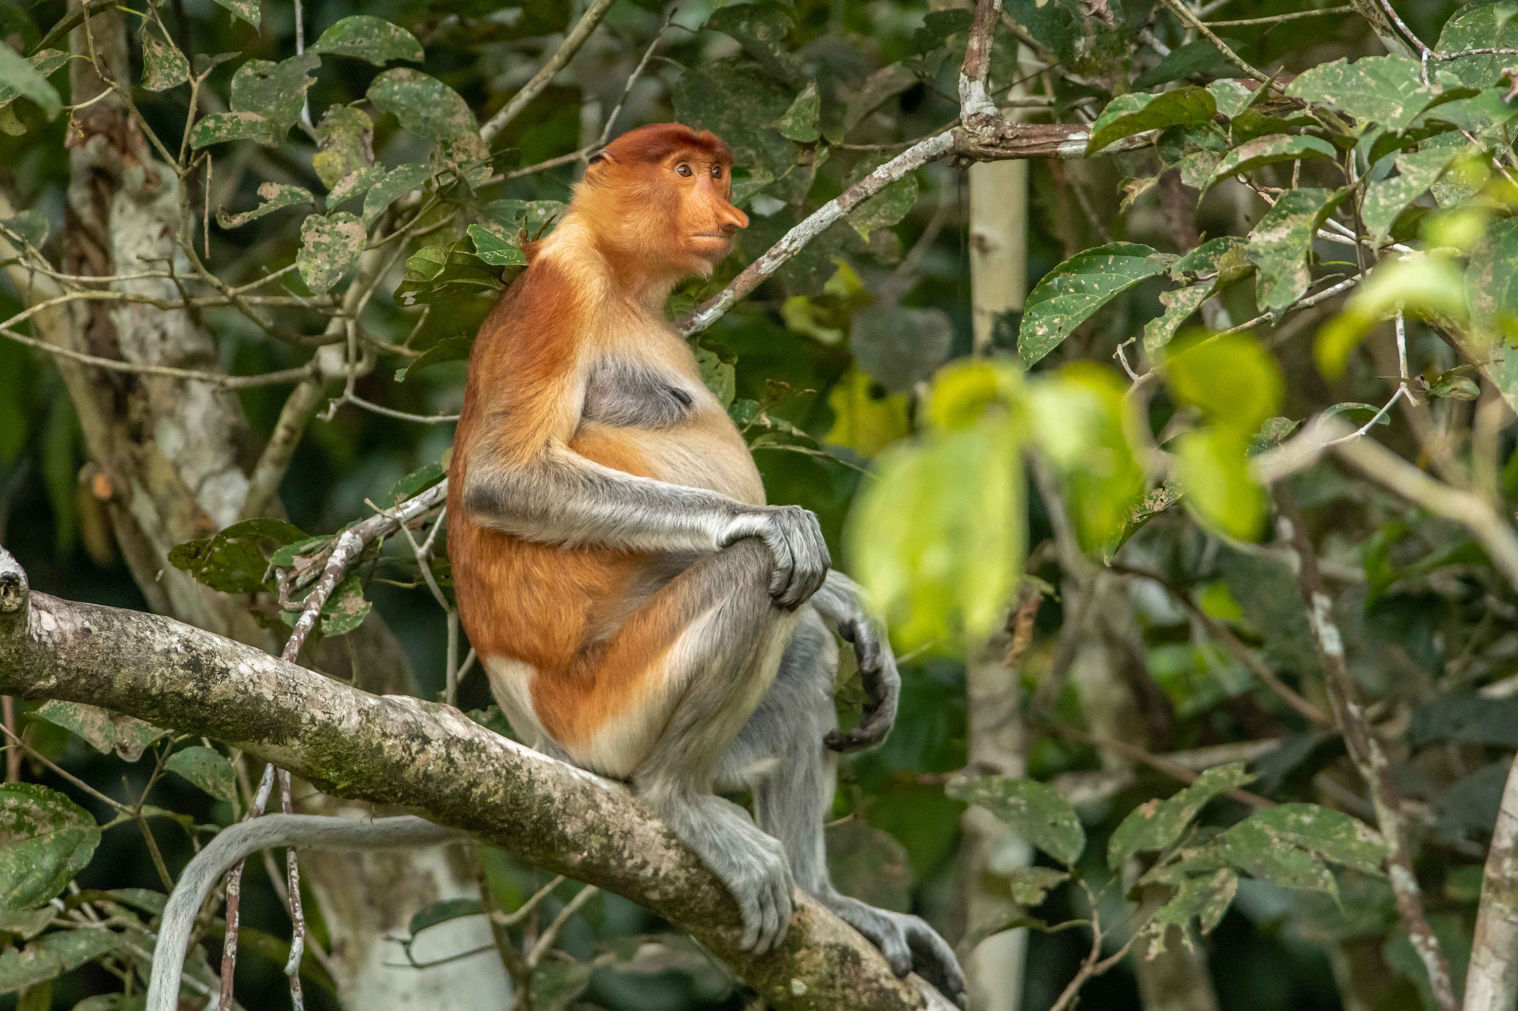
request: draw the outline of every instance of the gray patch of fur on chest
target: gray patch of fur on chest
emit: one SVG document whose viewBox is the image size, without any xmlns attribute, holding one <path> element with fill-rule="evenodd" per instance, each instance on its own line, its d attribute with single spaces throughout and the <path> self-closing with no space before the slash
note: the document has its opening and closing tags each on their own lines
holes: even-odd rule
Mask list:
<svg viewBox="0 0 1518 1011">
<path fill-rule="evenodd" d="M 582 416 L 583 421 L 616 427 L 656 428 L 671 425 L 689 416 L 693 410 L 693 397 L 675 377 L 637 365 L 606 359 L 592 368 L 588 382 Z"/>
</svg>

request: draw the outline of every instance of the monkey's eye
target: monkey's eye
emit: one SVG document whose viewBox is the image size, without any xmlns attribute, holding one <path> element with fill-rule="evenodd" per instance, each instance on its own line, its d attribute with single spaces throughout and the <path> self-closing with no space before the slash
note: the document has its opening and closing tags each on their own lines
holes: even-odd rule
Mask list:
<svg viewBox="0 0 1518 1011">
<path fill-rule="evenodd" d="M 714 179 L 718 179 L 722 178 L 723 172 L 721 165 L 713 165 L 711 168 L 711 177 Z"/>
<path fill-rule="evenodd" d="M 681 163 L 676 166 L 675 171 L 683 177 L 689 177 L 693 176 L 693 172 L 689 165 L 685 163 Z"/>
</svg>

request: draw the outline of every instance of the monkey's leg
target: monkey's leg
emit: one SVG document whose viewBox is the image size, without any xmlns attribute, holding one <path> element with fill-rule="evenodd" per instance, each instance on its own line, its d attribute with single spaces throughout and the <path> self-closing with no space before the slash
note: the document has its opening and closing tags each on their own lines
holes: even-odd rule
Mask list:
<svg viewBox="0 0 1518 1011">
<path fill-rule="evenodd" d="M 779 842 L 759 830 L 742 808 L 713 794 L 716 765 L 769 687 L 798 613 L 778 608 L 768 589 L 773 562 L 769 549 L 758 538 L 746 538 L 700 560 L 663 587 L 622 625 L 596 663 L 604 674 L 624 677 L 649 665 L 661 665 L 646 718 L 662 727 L 630 777 L 636 791 L 708 865 L 735 897 L 744 919 L 743 948 L 766 952 L 784 935 L 791 912 L 793 882 Z"/>
<path fill-rule="evenodd" d="M 965 978 L 950 945 L 920 917 L 876 908 L 838 892 L 827 877 L 823 824 L 831 808 L 835 785 L 836 755 L 824 745 L 824 735 L 837 727 L 831 692 L 837 664 L 837 647 L 812 608 L 803 608 L 803 618 L 783 656 L 776 680 L 722 762 L 718 782 L 726 789 L 748 784 L 753 790 L 756 820 L 762 829 L 781 841 L 797 884 L 878 946 L 898 976 L 914 970 L 962 1007 L 965 997 Z"/>
</svg>

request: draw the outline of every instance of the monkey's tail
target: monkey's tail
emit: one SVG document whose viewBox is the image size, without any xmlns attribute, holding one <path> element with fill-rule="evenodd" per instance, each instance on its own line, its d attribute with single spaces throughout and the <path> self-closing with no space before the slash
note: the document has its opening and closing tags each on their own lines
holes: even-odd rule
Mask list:
<svg viewBox="0 0 1518 1011">
<path fill-rule="evenodd" d="M 224 830 L 187 865 L 166 905 L 154 954 L 145 1011 L 177 1011 L 179 982 L 196 915 L 216 881 L 238 861 L 259 850 L 280 845 L 308 849 L 375 849 L 429 845 L 465 838 L 465 834 L 410 815 L 367 820 L 323 816 L 272 814 L 235 824 Z"/>
</svg>

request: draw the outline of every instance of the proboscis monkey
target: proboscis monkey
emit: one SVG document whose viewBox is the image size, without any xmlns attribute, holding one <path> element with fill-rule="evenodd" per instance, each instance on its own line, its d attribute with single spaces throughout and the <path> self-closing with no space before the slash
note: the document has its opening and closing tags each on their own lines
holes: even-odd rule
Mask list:
<svg viewBox="0 0 1518 1011">
<path fill-rule="evenodd" d="M 593 157 L 565 216 L 547 238 L 529 248 L 529 266 L 486 320 L 474 345 L 450 474 L 449 549 L 461 619 L 512 727 L 531 744 L 599 773 L 627 780 L 727 885 L 742 909 L 745 948 L 768 951 L 786 932 L 794 881 L 879 945 L 898 974 L 916 967 L 954 998 L 963 993 L 962 977 L 949 946 L 921 919 L 876 909 L 833 890 L 824 863 L 822 824 L 835 788 L 831 750 L 849 750 L 882 740 L 895 718 L 899 677 L 883 629 L 864 612 L 856 584 L 834 571 L 814 514 L 796 506 L 768 506 L 758 472 L 738 430 L 702 380 L 693 352 L 665 318 L 665 300 L 680 278 L 709 274 L 749 219 L 730 202 L 730 149 L 711 133 L 667 123 L 629 131 Z M 871 699 L 858 728 L 837 732 L 831 696 L 837 657 L 833 631 L 852 643 Z M 715 790 L 751 788 L 756 822 Z"/>
<path fill-rule="evenodd" d="M 460 617 L 514 731 L 530 745 L 598 773 L 626 780 L 725 883 L 740 907 L 747 950 L 769 951 L 786 933 L 796 883 L 878 945 L 897 974 L 914 969 L 962 1004 L 965 981 L 950 947 L 926 922 L 842 895 L 828 881 L 822 829 L 835 790 L 833 753 L 881 741 L 894 723 L 900 679 L 883 628 L 865 613 L 856 584 L 834 571 L 814 514 L 797 506 L 769 506 L 749 450 L 722 406 L 704 385 L 693 353 L 664 316 L 664 302 L 678 279 L 710 273 L 748 217 L 730 202 L 730 149 L 711 133 L 667 123 L 628 132 L 594 156 L 564 218 L 546 238 L 528 246 L 529 265 L 487 318 L 474 344 L 449 477 L 448 540 Z M 438 841 L 456 834 L 413 818 L 382 819 L 370 831 L 308 818 L 263 818 L 228 829 L 182 876 L 163 922 L 149 1011 L 169 1010 L 194 913 L 224 865 L 250 849 L 279 844 L 368 847 Z M 852 644 L 869 700 L 857 728 L 837 730 L 831 693 L 838 659 L 835 633 Z M 715 791 L 744 788 L 753 792 L 754 817 Z"/>
</svg>

